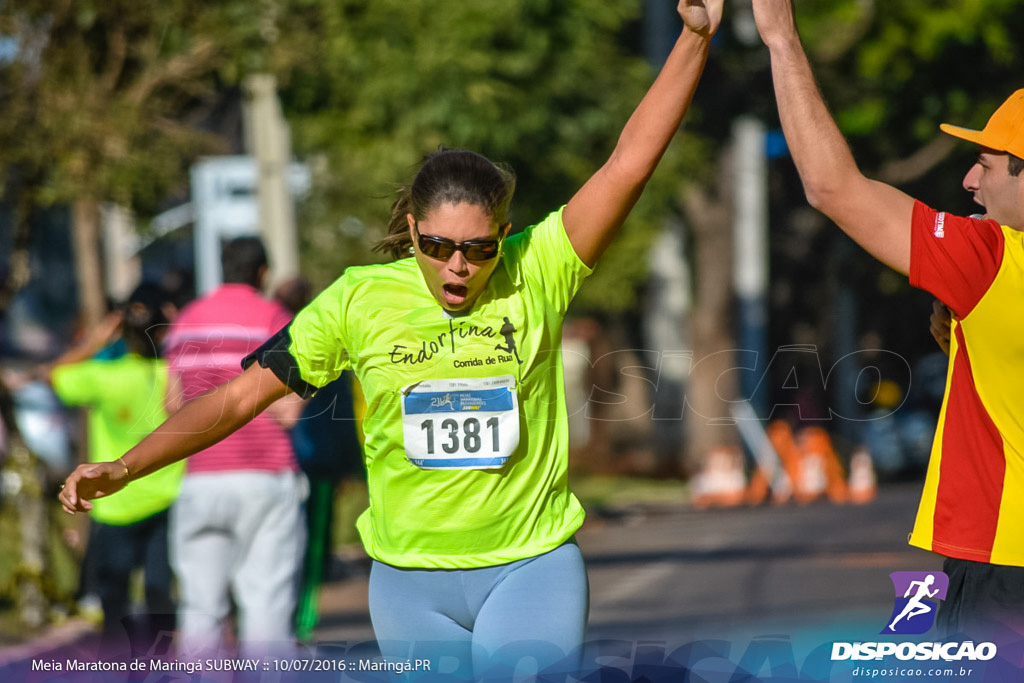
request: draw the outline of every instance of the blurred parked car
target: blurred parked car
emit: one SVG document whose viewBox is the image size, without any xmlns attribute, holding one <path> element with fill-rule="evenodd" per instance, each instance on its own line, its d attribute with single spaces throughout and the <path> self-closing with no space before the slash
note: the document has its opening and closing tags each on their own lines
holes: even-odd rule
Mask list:
<svg viewBox="0 0 1024 683">
<path fill-rule="evenodd" d="M 18 385 L 12 385 L 11 390 L 14 402 L 14 413 L 18 429 L 30 450 L 45 463 L 48 477 L 51 481 L 64 479 L 75 465 L 75 454 L 72 444 L 72 434 L 75 427 L 72 415 L 59 401 L 49 385 L 41 381 L 35 380 Z"/>
</svg>

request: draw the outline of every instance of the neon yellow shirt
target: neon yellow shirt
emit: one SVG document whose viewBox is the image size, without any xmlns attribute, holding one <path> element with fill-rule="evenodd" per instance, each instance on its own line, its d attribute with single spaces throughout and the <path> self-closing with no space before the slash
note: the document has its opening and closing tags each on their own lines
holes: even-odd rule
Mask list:
<svg viewBox="0 0 1024 683">
<path fill-rule="evenodd" d="M 583 522 L 584 510 L 567 486 L 568 435 L 561 352 L 562 321 L 571 300 L 590 271 L 572 249 L 557 210 L 541 223 L 507 239 L 501 260 L 469 314 L 453 317 L 431 296 L 414 259 L 350 269 L 295 318 L 288 331 L 288 351 L 304 382 L 321 387 L 351 367 L 366 396 L 364 427 L 370 505 L 356 523 L 369 556 L 395 566 L 422 568 L 469 568 L 501 564 L 541 554 L 567 541 Z M 450 386 L 443 380 L 460 380 Z"/>
<path fill-rule="evenodd" d="M 59 366 L 52 371 L 52 384 L 58 398 L 67 405 L 87 407 L 88 454 L 90 462 L 112 461 L 121 456 L 167 418 L 164 402 L 168 381 L 167 364 L 163 361 L 129 354 L 113 360 L 92 360 Z M 140 521 L 168 508 L 178 496 L 185 461 L 179 461 L 131 483 L 115 495 L 94 500 L 91 517 L 100 522 L 120 526 Z"/>
</svg>

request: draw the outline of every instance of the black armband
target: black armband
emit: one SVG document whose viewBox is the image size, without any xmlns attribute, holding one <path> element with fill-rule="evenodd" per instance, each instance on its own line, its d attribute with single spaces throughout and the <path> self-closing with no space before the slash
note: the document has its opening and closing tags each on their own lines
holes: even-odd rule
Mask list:
<svg viewBox="0 0 1024 683">
<path fill-rule="evenodd" d="M 241 362 L 243 370 L 247 368 L 255 362 L 264 368 L 270 369 L 281 381 L 302 398 L 310 398 L 315 394 L 318 388 L 302 379 L 298 365 L 289 350 L 291 343 L 289 331 L 289 326 L 285 326 L 266 341 L 254 351 L 243 358 Z"/>
</svg>

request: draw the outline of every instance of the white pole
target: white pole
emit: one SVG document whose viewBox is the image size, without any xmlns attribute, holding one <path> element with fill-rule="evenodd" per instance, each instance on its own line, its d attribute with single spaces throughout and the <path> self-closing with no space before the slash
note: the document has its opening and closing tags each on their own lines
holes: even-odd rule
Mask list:
<svg viewBox="0 0 1024 683">
<path fill-rule="evenodd" d="M 756 364 L 752 372 L 741 375 L 741 395 L 750 401 L 757 413 L 768 411 L 762 396 L 754 396 L 769 356 L 766 346 L 768 270 L 768 217 L 766 134 L 765 125 L 751 116 L 741 116 L 735 121 L 733 130 L 735 149 L 734 174 L 735 199 L 734 262 L 734 287 L 737 298 L 737 310 L 739 322 L 738 340 L 742 350 L 756 353 Z"/>
</svg>

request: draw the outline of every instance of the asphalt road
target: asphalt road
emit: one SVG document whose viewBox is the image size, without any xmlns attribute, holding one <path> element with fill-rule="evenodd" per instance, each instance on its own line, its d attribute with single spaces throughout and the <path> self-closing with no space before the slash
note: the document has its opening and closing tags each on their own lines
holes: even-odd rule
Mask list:
<svg viewBox="0 0 1024 683">
<path fill-rule="evenodd" d="M 835 505 L 825 502 L 697 511 L 687 506 L 637 507 L 612 516 L 592 515 L 577 537 L 587 563 L 592 595 L 588 640 L 607 639 L 685 643 L 700 639 L 723 638 L 739 643 L 769 635 L 813 634 L 816 639 L 839 629 L 866 637 L 879 633 L 892 609 L 894 596 L 889 574 L 895 571 L 928 571 L 941 569 L 941 558 L 907 545 L 906 539 L 913 521 L 920 484 L 884 487 L 875 501 L 864 505 Z M 314 638 L 322 642 L 364 642 L 374 639 L 366 608 L 366 565 L 353 557 L 344 564 L 349 577 L 323 586 L 321 621 Z"/>
</svg>

